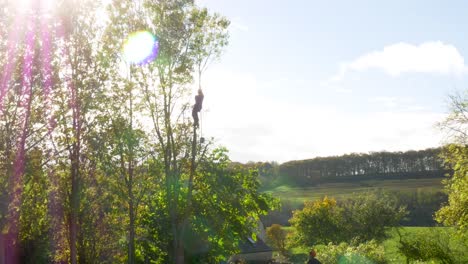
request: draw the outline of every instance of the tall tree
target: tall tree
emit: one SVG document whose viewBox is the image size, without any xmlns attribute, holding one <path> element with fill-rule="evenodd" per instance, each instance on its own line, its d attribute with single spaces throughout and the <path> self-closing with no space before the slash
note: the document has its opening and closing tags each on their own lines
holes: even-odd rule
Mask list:
<svg viewBox="0 0 468 264">
<path fill-rule="evenodd" d="M 159 53 L 157 61 L 148 68 L 152 85 L 145 85 L 143 90 L 146 101 L 145 108 L 153 123 L 153 132 L 157 143 L 160 147 L 159 157 L 163 160 L 166 190 L 165 191 L 166 199 L 168 204 L 173 240 L 172 254 L 174 263 L 184 263 L 184 245 L 183 234 L 189 220 L 191 195 L 193 187 L 193 166 L 191 175 L 189 169 L 190 153 L 197 152 L 194 156 L 199 156 L 204 150 L 195 143 L 196 148 L 190 148 L 191 138 L 189 120 L 185 117 L 189 109 L 188 88 L 193 80 L 193 74 L 197 64 L 199 77 L 205 66 L 208 58 L 217 56 L 226 43 L 227 34 L 226 29 L 229 24 L 225 18 L 217 16 L 210 16 L 206 10 L 201 10 L 194 5 L 193 1 L 187 0 L 172 1 L 144 2 L 150 19 L 149 26 L 159 39 Z M 183 182 L 189 180 L 189 190 L 185 190 Z M 210 32 L 219 32 L 219 34 L 210 34 Z M 189 196 L 183 195 L 188 191 Z M 192 159 L 192 164 L 196 163 Z M 194 139 L 198 138 L 194 135 Z"/>
<path fill-rule="evenodd" d="M 0 31 L 3 37 L 0 43 L 0 65 L 2 69 L 0 88 L 0 169 L 3 176 L 0 181 L 2 190 L 1 223 L 1 229 L 7 231 L 5 252 L 0 252 L 6 254 L 6 261 L 15 264 L 18 260 L 20 232 L 26 218 L 31 225 L 37 224 L 38 219 L 27 218 L 21 215 L 22 201 L 27 199 L 23 191 L 28 187 L 27 174 L 28 157 L 32 157 L 31 151 L 37 151 L 37 147 L 41 145 L 47 130 L 47 123 L 41 119 L 45 112 L 43 106 L 44 102 L 43 81 L 48 74 L 43 70 L 44 58 L 47 53 L 44 49 L 47 44 L 43 41 L 38 41 L 42 38 L 40 23 L 42 15 L 37 9 L 37 3 L 33 3 L 29 6 L 19 9 L 12 3 L 2 3 L 1 8 Z M 35 206 L 43 206 L 44 202 L 39 204 L 31 204 Z M 46 190 L 33 190 L 39 193 Z M 38 170 L 42 169 L 39 163 Z"/>
<path fill-rule="evenodd" d="M 67 0 L 62 2 L 57 7 L 57 36 L 54 43 L 57 51 L 56 56 L 56 66 L 58 70 L 58 78 L 54 84 L 53 99 L 58 108 L 55 114 L 57 121 L 57 127 L 54 131 L 54 136 L 58 149 L 58 153 L 65 154 L 59 157 L 63 175 L 62 184 L 64 188 L 65 220 L 67 227 L 69 250 L 69 261 L 73 264 L 78 263 L 78 252 L 77 247 L 80 228 L 80 214 L 82 207 L 83 194 L 87 189 L 85 177 L 94 175 L 85 170 L 93 168 L 92 155 L 88 151 L 89 136 L 96 125 L 96 114 L 97 106 L 102 100 L 101 94 L 106 78 L 106 70 L 102 66 L 103 61 L 99 59 L 99 52 L 103 43 L 100 41 L 102 29 L 99 19 L 98 7 L 101 2 L 91 1 L 77 1 Z"/>
<path fill-rule="evenodd" d="M 108 8 L 110 22 L 107 26 L 105 37 L 106 46 L 104 52 L 110 64 L 109 69 L 112 73 L 112 84 L 108 93 L 110 99 L 116 103 L 115 107 L 106 107 L 105 111 L 109 128 L 106 132 L 110 137 L 108 143 L 111 151 L 108 155 L 109 161 L 107 168 L 116 167 L 112 173 L 108 169 L 106 172 L 117 177 L 117 184 L 122 186 L 119 192 L 127 210 L 128 225 L 127 230 L 127 263 L 136 263 L 136 232 L 138 217 L 138 208 L 152 184 L 149 181 L 149 176 L 147 171 L 138 168 L 148 163 L 150 156 L 146 133 L 142 126 L 142 116 L 139 110 L 142 103 L 141 96 L 141 83 L 145 80 L 144 76 L 147 72 L 145 68 L 141 69 L 139 65 L 127 58 L 122 52 L 125 41 L 132 41 L 129 36 L 145 28 L 145 19 L 140 16 L 143 12 L 143 1 L 127 1 L 117 0 L 111 2 Z M 157 41 L 149 44 L 157 45 Z"/>
</svg>

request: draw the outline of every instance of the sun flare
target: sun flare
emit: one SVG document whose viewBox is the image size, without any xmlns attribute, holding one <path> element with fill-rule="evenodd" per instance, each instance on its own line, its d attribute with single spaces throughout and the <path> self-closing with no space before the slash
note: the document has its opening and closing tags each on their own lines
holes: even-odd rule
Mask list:
<svg viewBox="0 0 468 264">
<path fill-rule="evenodd" d="M 156 37 L 151 33 L 147 31 L 139 31 L 129 35 L 123 46 L 123 54 L 125 61 L 131 64 L 136 64 L 141 65 L 146 64 L 152 61 L 157 58 L 159 48 L 159 44 Z"/>
<path fill-rule="evenodd" d="M 19 13 L 26 13 L 31 10 L 34 9 L 38 9 L 43 12 L 47 12 L 51 11 L 54 7 L 55 4 L 57 4 L 57 0 L 17 0 L 19 1 L 10 0 L 9 3 L 16 8 L 16 12 Z"/>
</svg>

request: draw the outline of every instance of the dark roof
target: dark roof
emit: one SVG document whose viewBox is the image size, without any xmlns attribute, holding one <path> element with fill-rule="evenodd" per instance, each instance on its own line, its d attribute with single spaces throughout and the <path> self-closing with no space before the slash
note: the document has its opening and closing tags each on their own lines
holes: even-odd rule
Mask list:
<svg viewBox="0 0 468 264">
<path fill-rule="evenodd" d="M 257 237 L 257 241 L 254 241 L 250 238 L 242 242 L 241 242 L 239 246 L 241 251 L 240 254 L 254 253 L 265 252 L 272 252 L 273 250 L 272 248 L 265 244 L 265 242 L 258 238 Z"/>
</svg>

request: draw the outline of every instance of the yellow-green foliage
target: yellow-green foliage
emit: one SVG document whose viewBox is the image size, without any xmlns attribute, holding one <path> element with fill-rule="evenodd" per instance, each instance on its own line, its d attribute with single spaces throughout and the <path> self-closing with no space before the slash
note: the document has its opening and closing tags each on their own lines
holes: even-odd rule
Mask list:
<svg viewBox="0 0 468 264">
<path fill-rule="evenodd" d="M 447 205 L 441 208 L 436 214 L 436 220 L 444 225 L 457 227 L 460 235 L 466 236 L 468 232 L 468 146 L 464 145 L 449 145 L 445 150 L 444 155 L 447 166 L 453 169 L 453 176 L 446 180 L 445 181 L 449 201 Z"/>
<path fill-rule="evenodd" d="M 347 243 L 341 243 L 337 245 L 330 243 L 326 246 L 321 246 L 317 248 L 317 258 L 321 263 L 326 264 L 347 263 L 345 264 L 370 264 L 387 263 L 385 259 L 384 248 L 380 245 L 374 240 L 371 241 L 354 246 Z"/>
<path fill-rule="evenodd" d="M 269 227 L 266 229 L 267 241 L 274 248 L 284 254 L 286 253 L 286 244 L 287 230 L 283 229 L 281 225 L 277 224 L 273 224 L 273 225 Z"/>
<path fill-rule="evenodd" d="M 405 231 L 399 232 L 399 239 L 398 248 L 401 254 L 405 256 L 408 261 L 435 261 L 439 263 L 468 263 L 468 242 L 462 238 L 458 237 L 452 228 L 432 228 L 428 229 L 414 230 L 410 233 Z"/>
<path fill-rule="evenodd" d="M 290 236 L 291 246 L 313 246 L 318 244 L 322 244 L 346 242 L 353 240 L 357 242 L 363 242 L 375 239 L 381 241 L 387 237 L 386 230 L 392 227 L 398 226 L 401 220 L 407 213 L 406 208 L 399 206 L 396 202 L 396 198 L 390 194 L 378 192 L 369 192 L 357 195 L 353 198 L 337 204 L 336 199 L 325 197 L 321 200 L 305 202 L 303 209 L 294 211 L 290 222 L 295 231 Z"/>
<path fill-rule="evenodd" d="M 295 227 L 295 232 L 293 233 L 291 238 L 292 244 L 298 243 L 308 246 L 312 246 L 316 244 L 323 244 L 339 240 L 340 238 L 340 218 L 342 209 L 337 206 L 336 199 L 325 197 L 321 200 L 313 201 L 306 201 L 303 210 L 296 210 L 293 212 L 293 216 L 290 220 L 291 225 Z"/>
</svg>

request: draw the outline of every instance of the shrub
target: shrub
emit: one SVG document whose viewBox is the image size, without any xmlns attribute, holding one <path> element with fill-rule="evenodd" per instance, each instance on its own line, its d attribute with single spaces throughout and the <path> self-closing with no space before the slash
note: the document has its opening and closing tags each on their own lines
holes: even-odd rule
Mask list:
<svg viewBox="0 0 468 264">
<path fill-rule="evenodd" d="M 468 263 L 468 244 L 463 238 L 457 237 L 454 231 L 447 228 L 441 229 L 436 229 L 434 228 L 430 230 L 421 231 L 417 233 L 405 234 L 400 234 L 400 244 L 398 247 L 400 252 L 410 261 L 437 261 L 449 264 L 454 263 Z"/>
<path fill-rule="evenodd" d="M 342 209 L 337 204 L 335 199 L 326 197 L 322 200 L 314 201 L 315 202 L 306 201 L 303 210 L 296 210 L 293 212 L 293 216 L 290 220 L 290 222 L 294 228 L 295 232 L 290 236 L 291 246 L 298 245 L 305 245 L 309 247 L 318 244 L 326 244 L 332 242 L 342 241 L 345 239 L 342 235 L 344 231 L 342 223 Z"/>
<path fill-rule="evenodd" d="M 349 199 L 342 204 L 343 209 L 343 225 L 348 238 L 353 238 L 361 242 L 369 241 L 373 239 L 381 241 L 387 238 L 387 231 L 389 228 L 399 226 L 400 221 L 407 215 L 406 208 L 398 205 L 398 200 L 395 196 L 385 192 L 378 192 L 369 192 L 357 195 L 351 199 Z"/>
<path fill-rule="evenodd" d="M 353 240 L 357 242 L 362 242 L 369 241 L 373 239 L 380 241 L 386 238 L 386 231 L 392 227 L 398 226 L 400 221 L 407 213 L 406 208 L 398 206 L 395 198 L 387 194 L 383 193 L 371 192 L 359 195 L 342 203 L 338 204 L 335 199 L 326 197 L 321 200 L 313 202 L 306 202 L 303 209 L 294 211 L 290 222 L 295 231 L 289 239 L 293 242 L 291 246 L 297 245 L 310 247 L 318 244 L 322 244 L 346 242 Z"/>
<path fill-rule="evenodd" d="M 380 246 L 375 240 L 371 240 L 371 241 L 354 246 L 344 242 L 339 244 L 334 244 L 330 243 L 326 246 L 318 246 L 317 255 L 317 259 L 321 261 L 321 263 L 326 264 L 334 264 L 338 263 L 343 264 L 382 264 L 386 263 L 383 246 Z"/>
<path fill-rule="evenodd" d="M 272 247 L 278 251 L 280 251 L 282 255 L 287 255 L 286 244 L 287 231 L 283 229 L 281 225 L 275 224 L 271 225 L 273 226 L 267 228 L 266 231 L 267 241 Z"/>
</svg>

